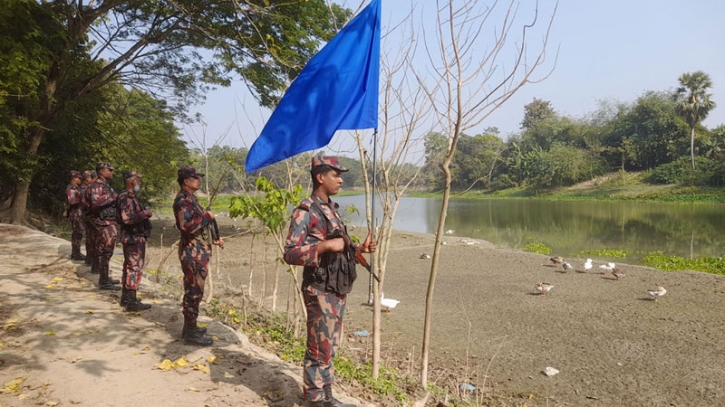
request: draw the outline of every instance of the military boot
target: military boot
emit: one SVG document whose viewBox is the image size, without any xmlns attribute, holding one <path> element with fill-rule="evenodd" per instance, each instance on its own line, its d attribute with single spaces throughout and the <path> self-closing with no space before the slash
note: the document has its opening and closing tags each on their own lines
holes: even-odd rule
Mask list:
<svg viewBox="0 0 725 407">
<path fill-rule="evenodd" d="M 119 306 L 125 307 L 127 304 L 128 306 L 128 290 L 125 288 L 127 287 L 122 287 L 122 291 L 119 304 L 121 305 Z"/>
<path fill-rule="evenodd" d="M 127 298 L 126 311 L 131 312 L 135 312 L 147 310 L 153 307 L 149 304 L 144 304 L 139 300 L 137 298 L 135 290 L 127 290 Z"/>
<path fill-rule="evenodd" d="M 192 331 L 196 331 L 204 335 L 208 332 L 206 327 L 200 327 L 195 325 L 191 325 L 187 326 L 185 323 L 182 329 L 182 337 L 183 337 L 187 334 L 185 333 Z"/>
<path fill-rule="evenodd" d="M 353 404 L 347 404 L 340 401 L 334 398 L 332 394 L 332 390 L 331 385 L 325 385 L 323 388 L 325 393 L 325 397 L 320 406 L 325 407 L 358 407 Z"/>
<path fill-rule="evenodd" d="M 99 290 L 103 290 L 116 291 L 120 290 L 123 288 L 114 284 L 108 277 L 108 271 L 104 271 L 106 272 L 100 272 L 99 283 Z"/>
<path fill-rule="evenodd" d="M 182 329 L 182 337 L 186 344 L 191 344 L 203 346 L 209 346 L 213 344 L 213 340 L 209 337 L 205 336 L 206 329 L 202 328 L 198 328 L 195 320 L 193 321 L 185 321 L 184 326 Z"/>
<path fill-rule="evenodd" d="M 72 247 L 72 252 L 70 258 L 72 260 L 81 260 L 85 261 L 86 260 L 86 256 L 81 253 L 79 247 Z"/>
</svg>

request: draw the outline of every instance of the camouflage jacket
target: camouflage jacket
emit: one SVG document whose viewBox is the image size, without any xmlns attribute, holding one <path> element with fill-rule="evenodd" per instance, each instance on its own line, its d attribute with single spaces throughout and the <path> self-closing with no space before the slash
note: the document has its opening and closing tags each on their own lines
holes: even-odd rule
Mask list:
<svg viewBox="0 0 725 407">
<path fill-rule="evenodd" d="M 303 199 L 293 213 L 284 251 L 284 259 L 287 264 L 310 267 L 319 267 L 319 260 L 317 247 L 318 243 L 325 240 L 328 234 L 327 223 L 320 215 L 317 210 L 311 209 L 313 200 L 317 201 L 324 214 L 328 218 L 330 225 L 333 229 L 340 229 L 344 231 L 345 227 L 343 222 L 338 213 L 339 205 L 331 201 L 325 202 L 313 194 L 310 198 Z M 359 250 L 359 245 L 353 243 L 354 249 Z"/>
<path fill-rule="evenodd" d="M 72 218 L 78 218 L 81 216 L 82 204 L 81 200 L 82 198 L 81 192 L 79 186 L 71 183 L 67 186 L 66 190 L 66 194 L 67 202 L 69 206 L 68 212 L 68 216 Z"/>
<path fill-rule="evenodd" d="M 88 186 L 83 197 L 85 204 L 88 208 L 92 221 L 96 225 L 101 226 L 116 225 L 115 212 L 116 194 L 110 186 L 103 179 L 99 178 L 96 181 Z"/>
<path fill-rule="evenodd" d="M 122 234 L 121 241 L 124 244 L 136 244 L 146 242 L 146 224 L 147 217 L 143 208 L 133 192 L 125 190 L 118 195 L 116 207 L 117 213 L 117 218 L 121 227 Z"/>
<path fill-rule="evenodd" d="M 185 191 L 181 190 L 175 198 L 173 205 L 174 216 L 176 221 L 176 227 L 181 233 L 182 240 L 188 241 L 197 238 L 210 223 L 211 218 L 204 215 L 205 211 L 198 201 L 196 196 Z"/>
</svg>

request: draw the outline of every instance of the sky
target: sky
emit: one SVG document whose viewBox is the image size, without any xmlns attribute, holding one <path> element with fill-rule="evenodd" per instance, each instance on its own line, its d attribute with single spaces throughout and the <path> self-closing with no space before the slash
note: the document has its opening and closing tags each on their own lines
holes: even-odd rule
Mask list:
<svg viewBox="0 0 725 407">
<path fill-rule="evenodd" d="M 725 38 L 725 25 L 721 22 L 725 14 L 725 0 L 691 0 L 687 2 L 671 0 L 560 0 L 550 36 L 547 54 L 552 57 L 559 50 L 554 72 L 542 82 L 526 85 L 480 125 L 481 129 L 491 126 L 498 127 L 503 138 L 519 130 L 525 106 L 535 98 L 548 100 L 559 114 L 571 117 L 581 117 L 596 110 L 600 101 L 632 102 L 646 90 L 664 91 L 676 89 L 680 74 L 701 70 L 710 75 L 714 87 L 709 91 L 718 105 L 703 123 L 708 129 L 725 123 L 725 54 L 722 43 Z M 242 81 L 235 81 L 232 87 L 215 90 L 208 94 L 206 102 L 195 109 L 204 117 L 205 126 L 183 126 L 184 137 L 194 146 L 202 144 L 202 135 L 206 134 L 206 145 L 220 144 L 249 148 L 262 129 L 271 112 L 259 107 Z M 435 2 L 431 0 L 382 0 L 382 31 L 399 23 L 415 4 L 413 14 L 418 24 L 430 24 L 435 12 Z M 549 0 L 540 0 L 541 17 L 548 19 L 556 2 Z M 520 9 L 532 9 L 536 2 L 532 0 L 518 0 Z M 349 0 L 338 3 L 356 10 L 361 1 Z M 480 37 L 481 49 L 485 48 L 487 37 Z M 383 39 L 383 48 L 397 46 Z"/>
</svg>

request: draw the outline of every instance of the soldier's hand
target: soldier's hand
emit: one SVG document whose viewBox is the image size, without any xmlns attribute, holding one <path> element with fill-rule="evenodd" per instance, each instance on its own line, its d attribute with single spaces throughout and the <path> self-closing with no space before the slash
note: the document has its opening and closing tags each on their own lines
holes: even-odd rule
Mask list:
<svg viewBox="0 0 725 407">
<path fill-rule="evenodd" d="M 335 238 L 333 239 L 326 240 L 318 244 L 318 252 L 323 253 L 330 252 L 337 253 L 341 253 L 345 248 L 345 242 L 343 238 Z"/>
<path fill-rule="evenodd" d="M 212 211 L 206 211 L 204 214 L 204 216 L 208 217 L 211 221 L 212 220 L 216 217 L 215 216 Z"/>
<path fill-rule="evenodd" d="M 147 210 L 144 211 L 145 216 L 148 218 L 149 218 L 153 216 L 153 212 L 152 211 L 147 209 Z"/>
<path fill-rule="evenodd" d="M 213 242 L 213 244 L 219 246 L 222 250 L 224 247 L 224 242 L 221 238 Z"/>
<path fill-rule="evenodd" d="M 364 242 L 362 243 L 360 247 L 360 251 L 364 253 L 370 253 L 375 252 L 377 244 L 377 242 L 376 241 L 372 239 L 372 232 L 370 231 L 367 236 Z"/>
</svg>

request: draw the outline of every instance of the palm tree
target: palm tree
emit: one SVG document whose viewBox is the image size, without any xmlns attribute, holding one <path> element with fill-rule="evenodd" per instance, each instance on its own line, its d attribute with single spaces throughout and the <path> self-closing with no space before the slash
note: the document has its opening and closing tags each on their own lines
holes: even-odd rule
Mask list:
<svg viewBox="0 0 725 407">
<path fill-rule="evenodd" d="M 710 99 L 712 95 L 707 93 L 707 90 L 712 87 L 712 82 L 709 75 L 701 71 L 697 71 L 693 73 L 684 73 L 678 79 L 681 86 L 677 89 L 675 94 L 676 108 L 677 113 L 687 122 L 690 128 L 691 154 L 692 166 L 693 170 L 695 169 L 694 150 L 695 128 L 701 121 L 705 119 L 710 111 L 716 106 L 715 102 Z"/>
</svg>

